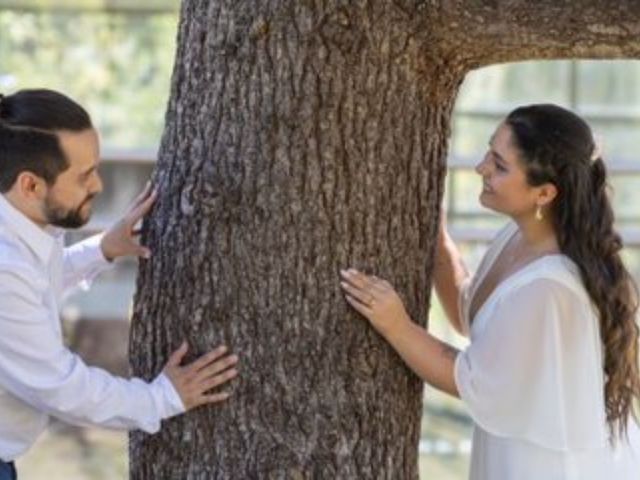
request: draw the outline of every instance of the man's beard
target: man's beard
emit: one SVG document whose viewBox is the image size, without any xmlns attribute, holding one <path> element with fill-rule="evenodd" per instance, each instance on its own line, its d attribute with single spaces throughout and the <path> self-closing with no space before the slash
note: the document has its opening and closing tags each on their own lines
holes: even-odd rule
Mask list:
<svg viewBox="0 0 640 480">
<path fill-rule="evenodd" d="M 82 215 L 82 210 L 84 206 L 94 198 L 94 195 L 89 195 L 77 208 L 69 209 L 65 208 L 50 199 L 48 199 L 44 206 L 44 214 L 48 224 L 67 229 L 76 229 L 85 225 L 89 219 L 89 213 L 85 216 Z"/>
</svg>

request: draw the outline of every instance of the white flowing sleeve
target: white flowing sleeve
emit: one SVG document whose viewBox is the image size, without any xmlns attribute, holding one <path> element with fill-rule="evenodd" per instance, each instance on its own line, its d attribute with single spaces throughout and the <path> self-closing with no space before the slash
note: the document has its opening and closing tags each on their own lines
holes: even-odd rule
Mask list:
<svg viewBox="0 0 640 480">
<path fill-rule="evenodd" d="M 598 448 L 605 445 L 607 436 L 604 408 L 601 358 L 597 319 L 587 297 L 560 281 L 545 277 L 535 276 L 514 286 L 499 299 L 486 326 L 456 359 L 454 373 L 460 396 L 467 406 L 475 422 L 486 431 L 498 436 L 523 439 L 544 447 L 562 451 L 586 448 Z"/>
</svg>

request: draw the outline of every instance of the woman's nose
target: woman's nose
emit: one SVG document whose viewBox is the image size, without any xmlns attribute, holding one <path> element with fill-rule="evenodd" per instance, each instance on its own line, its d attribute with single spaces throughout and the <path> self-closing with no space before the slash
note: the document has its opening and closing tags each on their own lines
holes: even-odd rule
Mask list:
<svg viewBox="0 0 640 480">
<path fill-rule="evenodd" d="M 480 175 L 484 175 L 485 171 L 485 167 L 486 163 L 484 158 L 483 160 L 478 163 L 475 167 L 475 171 Z"/>
</svg>

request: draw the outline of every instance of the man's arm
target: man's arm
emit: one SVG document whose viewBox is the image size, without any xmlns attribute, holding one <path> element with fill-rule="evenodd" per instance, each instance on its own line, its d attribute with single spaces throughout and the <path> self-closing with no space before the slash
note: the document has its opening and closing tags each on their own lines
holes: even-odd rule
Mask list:
<svg viewBox="0 0 640 480">
<path fill-rule="evenodd" d="M 119 257 L 130 256 L 149 258 L 151 254 L 149 249 L 139 244 L 137 240 L 138 233 L 135 229 L 137 224 L 150 210 L 158 195 L 149 182 L 145 189 L 134 201 L 124 216 L 110 227 L 106 232 L 97 235 L 64 249 L 63 289 L 67 290 L 83 282 L 86 288 L 96 275 L 110 266 L 112 261 Z"/>
<path fill-rule="evenodd" d="M 148 432 L 158 431 L 161 420 L 184 411 L 180 398 L 165 375 L 159 376 L 151 385 L 139 379 L 129 380 L 112 376 L 102 369 L 87 367 L 80 358 L 65 347 L 53 324 L 60 319 L 51 317 L 56 313 L 46 308 L 42 300 L 43 295 L 32 287 L 28 279 L 32 274 L 25 266 L 24 271 L 14 265 L 12 271 L 0 270 L 0 332 L 0 384 L 14 395 L 37 409 L 75 424 L 93 424 L 112 428 L 127 429 L 139 428 Z"/>
<path fill-rule="evenodd" d="M 87 289 L 91 282 L 98 274 L 114 265 L 106 259 L 101 246 L 104 235 L 99 234 L 77 243 L 64 249 L 63 258 L 63 290 L 66 291 L 79 285 Z"/>
<path fill-rule="evenodd" d="M 0 384 L 15 396 L 37 409 L 74 424 L 89 424 L 120 429 L 141 429 L 152 433 L 159 429 L 161 420 L 202 404 L 221 402 L 230 396 L 225 392 L 210 393 L 212 389 L 237 376 L 237 370 L 233 367 L 237 361 L 237 356 L 223 356 L 226 349 L 217 349 L 184 366 L 179 365 L 187 349 L 184 345 L 172 355 L 163 372 L 151 384 L 136 378 L 129 380 L 113 376 L 103 370 L 86 366 L 80 357 L 68 350 L 54 326 L 59 320 L 55 311 L 47 308 L 43 301 L 47 292 L 35 289 L 30 280 L 36 274 L 27 267 L 11 265 L 11 269 L 0 267 L 0 356 Z"/>
</svg>

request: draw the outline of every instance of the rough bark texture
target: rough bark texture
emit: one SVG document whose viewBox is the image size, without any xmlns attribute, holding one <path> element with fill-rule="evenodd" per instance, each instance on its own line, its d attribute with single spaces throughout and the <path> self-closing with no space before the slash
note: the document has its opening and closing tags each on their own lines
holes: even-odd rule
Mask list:
<svg viewBox="0 0 640 480">
<path fill-rule="evenodd" d="M 185 337 L 199 354 L 224 341 L 241 355 L 242 375 L 231 401 L 222 407 L 207 407 L 166 422 L 161 433 L 151 436 L 136 433 L 131 436 L 131 479 L 190 479 L 416 479 L 422 385 L 378 335 L 349 309 L 340 292 L 338 270 L 351 265 L 390 280 L 400 292 L 414 320 L 425 326 L 451 111 L 458 87 L 468 68 L 496 61 L 553 56 L 629 56 L 638 52 L 637 26 L 640 8 L 630 1 L 624 17 L 608 2 L 582 1 L 580 11 L 570 2 L 480 1 L 226 1 L 185 0 L 182 7 L 178 49 L 165 131 L 155 177 L 161 195 L 145 230 L 144 240 L 154 249 L 155 256 L 141 267 L 129 350 L 135 374 L 150 379 L 160 371 L 170 351 Z"/>
</svg>

